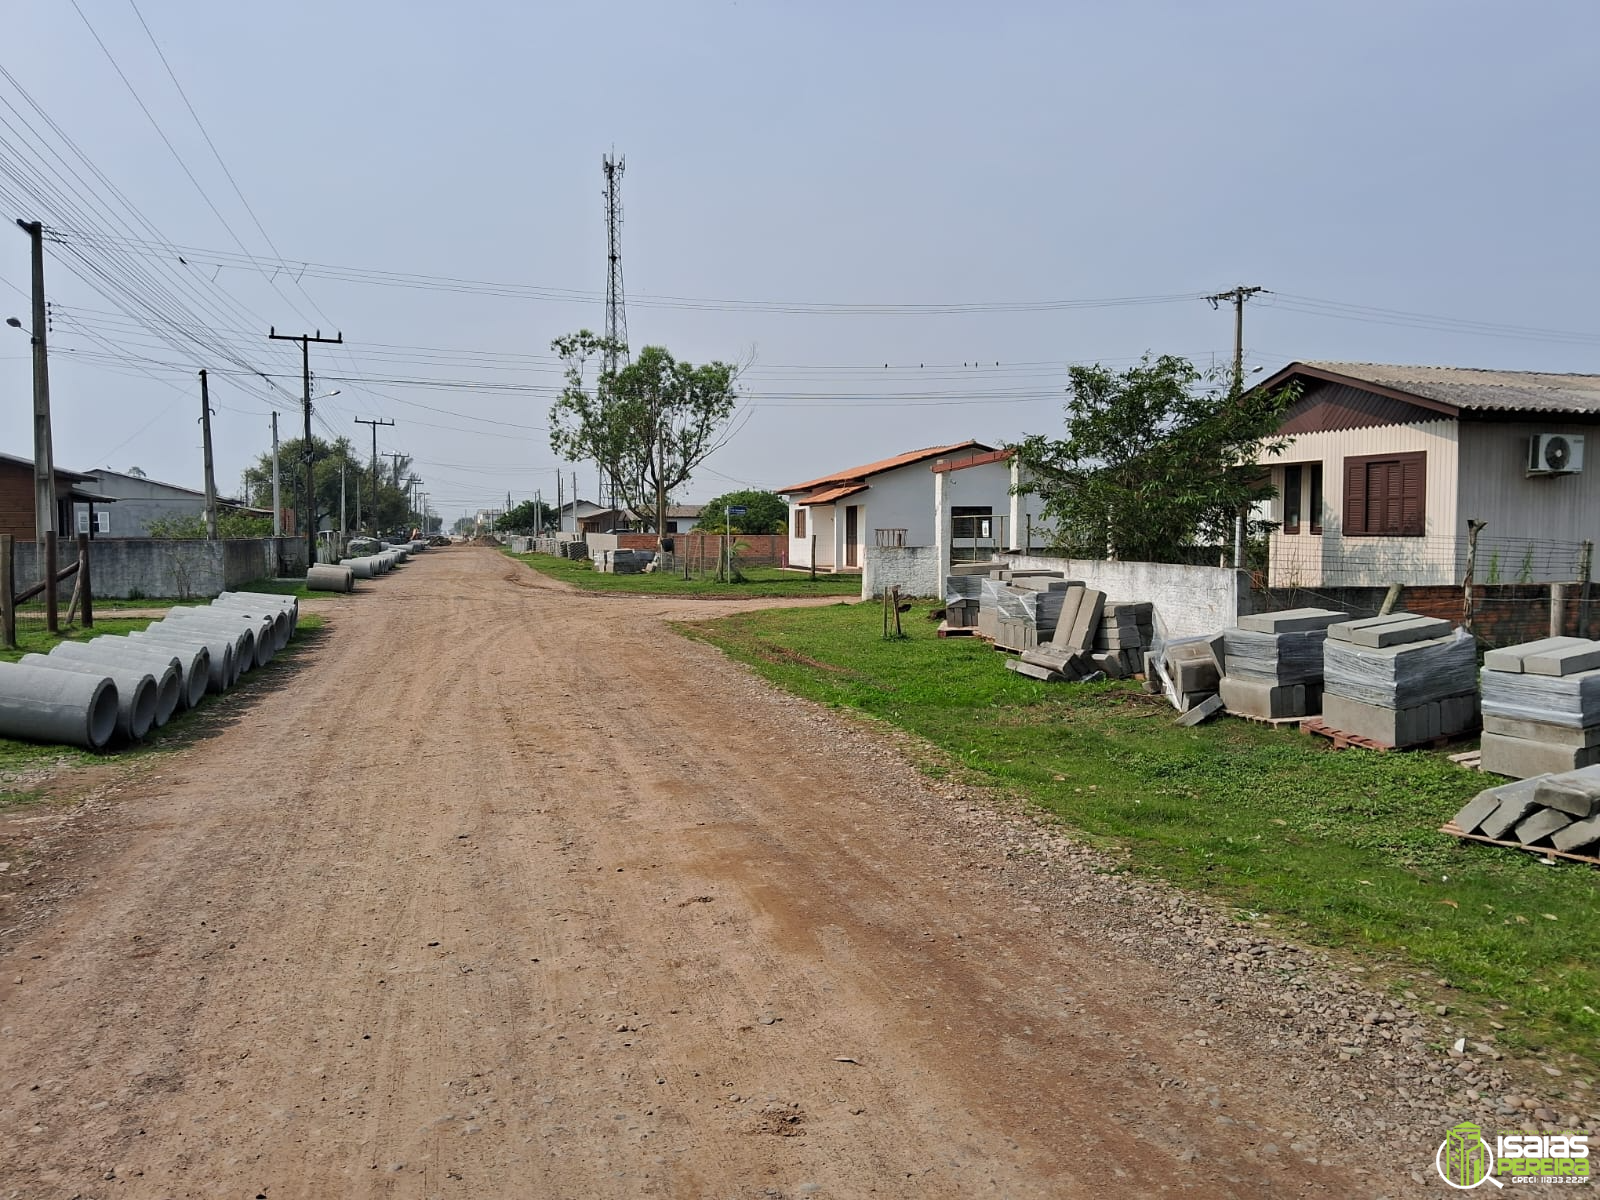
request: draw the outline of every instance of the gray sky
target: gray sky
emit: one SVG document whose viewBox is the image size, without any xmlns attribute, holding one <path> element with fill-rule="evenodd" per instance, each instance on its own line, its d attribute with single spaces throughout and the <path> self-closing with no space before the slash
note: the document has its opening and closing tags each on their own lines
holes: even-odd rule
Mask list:
<svg viewBox="0 0 1600 1200">
<path fill-rule="evenodd" d="M 1596 370 L 1596 149 L 1595 3 L 1432 2 L 1248 3 L 790 3 L 431 4 L 282 0 L 271 7 L 178 0 L 79 0 L 54 3 L 8 6 L 0 75 L 0 211 L 88 235 L 49 249 L 56 459 L 65 468 L 109 466 L 199 486 L 197 367 L 213 370 L 218 482 L 226 492 L 269 441 L 267 412 L 279 405 L 286 436 L 299 428 L 298 352 L 265 331 L 343 330 L 347 347 L 313 349 L 326 425 L 370 445 L 354 416 L 392 417 L 379 449 L 409 451 L 443 515 L 554 490 L 555 463 L 543 428 L 559 377 L 548 344 L 558 333 L 602 326 L 605 250 L 600 161 L 610 147 L 626 156 L 624 258 L 632 345 L 659 344 L 690 360 L 751 358 L 739 431 L 679 498 L 699 501 L 742 484 L 770 487 L 943 440 L 1059 431 L 1067 362 L 1129 363 L 1145 350 L 1227 361 L 1232 319 L 1194 297 L 1245 282 L 1272 289 L 1246 310 L 1251 365 L 1321 358 L 1573 371 Z M 27 341 L 0 326 L 0 450 L 31 454 Z M 0 228 L 0 310 L 26 319 L 27 238 Z M 371 271 L 516 284 L 513 294 L 373 285 Z M 250 208 L 228 181 L 140 22 L 140 13 Z M 1133 297 L 1161 303 L 1009 309 L 995 306 Z M 358 268 L 359 280 L 293 274 L 304 262 Z M 17 84 L 103 176 L 76 159 Z M 797 304 L 859 306 L 852 311 L 772 311 Z M 283 376 L 272 389 L 243 369 Z"/>
</svg>

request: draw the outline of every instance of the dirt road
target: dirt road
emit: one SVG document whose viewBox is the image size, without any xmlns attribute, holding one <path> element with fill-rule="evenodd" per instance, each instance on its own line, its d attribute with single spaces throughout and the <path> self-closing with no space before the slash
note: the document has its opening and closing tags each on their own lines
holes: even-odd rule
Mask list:
<svg viewBox="0 0 1600 1200">
<path fill-rule="evenodd" d="M 716 602 L 577 597 L 488 550 L 452 547 L 328 606 L 329 624 L 291 685 L 255 699 L 246 716 L 166 760 L 120 792 L 76 866 L 84 886 L 3 949 L 0 990 L 0 1197 L 819 1197 L 1334 1196 L 1401 1194 L 1386 1163 L 1362 1160 L 1293 1081 L 1308 1062 L 1195 1030 L 1151 946 L 1110 944 L 1018 891 L 1003 856 L 963 838 L 966 809 L 941 796 L 877 737 L 766 687 L 709 649 L 669 634 L 662 618 L 718 612 Z"/>
</svg>

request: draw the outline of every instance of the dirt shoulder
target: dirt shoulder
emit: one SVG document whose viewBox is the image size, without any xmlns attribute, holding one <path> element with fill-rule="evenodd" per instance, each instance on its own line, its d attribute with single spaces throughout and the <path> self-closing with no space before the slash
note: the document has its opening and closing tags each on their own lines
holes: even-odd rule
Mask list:
<svg viewBox="0 0 1600 1200">
<path fill-rule="evenodd" d="M 1342 1056 L 1277 1015 L 1314 964 L 1234 968 L 1232 958 L 1288 955 L 1206 945 L 1215 915 L 1105 871 L 1105 861 L 916 769 L 885 735 L 770 689 L 705 646 L 673 636 L 664 622 L 747 606 L 734 602 L 581 596 L 480 548 L 454 547 L 322 608 L 329 622 L 312 664 L 211 735 L 133 778 L 95 818 L 95 843 L 77 860 L 81 885 L 0 954 L 0 1196 L 685 1196 L 1396 1196 L 1416 1193 L 1433 1147 L 1410 1144 L 1442 1116 L 1398 1091 L 1406 1057 Z"/>
</svg>

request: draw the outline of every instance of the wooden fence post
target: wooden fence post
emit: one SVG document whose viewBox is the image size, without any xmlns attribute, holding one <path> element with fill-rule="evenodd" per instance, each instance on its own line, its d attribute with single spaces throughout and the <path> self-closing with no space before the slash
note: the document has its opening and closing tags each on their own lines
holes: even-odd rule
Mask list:
<svg viewBox="0 0 1600 1200">
<path fill-rule="evenodd" d="M 87 533 L 78 535 L 78 586 L 81 597 L 82 624 L 85 629 L 94 628 L 90 562 L 90 541 Z"/>
<path fill-rule="evenodd" d="M 1552 582 L 1550 586 L 1549 637 L 1560 637 L 1564 635 L 1565 627 L 1566 584 Z"/>
<path fill-rule="evenodd" d="M 1582 545 L 1580 564 L 1581 585 L 1578 606 L 1578 624 L 1577 637 L 1589 638 L 1589 625 L 1591 574 L 1594 545 L 1593 540 L 1585 540 Z"/>
<path fill-rule="evenodd" d="M 817 536 L 812 534 L 810 540 L 810 582 L 816 582 L 816 554 Z"/>
<path fill-rule="evenodd" d="M 59 609 L 57 593 L 58 546 L 56 533 L 52 530 L 46 532 L 44 547 L 45 556 L 44 573 L 47 627 L 51 634 L 59 633 Z"/>
<path fill-rule="evenodd" d="M 0 633 L 7 649 L 16 649 L 15 562 L 15 540 L 13 534 L 0 535 Z"/>
<path fill-rule="evenodd" d="M 1470 633 L 1474 632 L 1474 608 L 1473 579 L 1479 532 L 1487 523 L 1468 519 L 1468 546 L 1466 558 L 1463 597 L 1463 627 Z"/>
</svg>

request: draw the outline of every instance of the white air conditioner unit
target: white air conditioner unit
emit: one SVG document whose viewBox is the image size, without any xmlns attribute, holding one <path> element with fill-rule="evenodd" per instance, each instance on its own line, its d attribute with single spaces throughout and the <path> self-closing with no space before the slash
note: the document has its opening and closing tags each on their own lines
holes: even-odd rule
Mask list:
<svg viewBox="0 0 1600 1200">
<path fill-rule="evenodd" d="M 1583 464 L 1584 437 L 1580 435 L 1558 434 L 1535 434 L 1529 440 L 1529 455 L 1527 469 L 1528 475 L 1550 475 L 1582 472 Z"/>
</svg>

